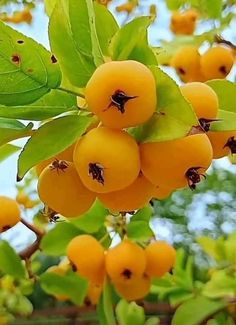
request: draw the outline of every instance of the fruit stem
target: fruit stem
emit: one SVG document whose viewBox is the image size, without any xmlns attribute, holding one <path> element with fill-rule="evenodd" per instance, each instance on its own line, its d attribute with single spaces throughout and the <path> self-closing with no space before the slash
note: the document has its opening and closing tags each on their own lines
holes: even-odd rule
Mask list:
<svg viewBox="0 0 236 325">
<path fill-rule="evenodd" d="M 83 98 L 85 98 L 84 94 L 83 94 L 79 92 L 64 88 L 65 87 L 59 87 L 58 90 L 60 90 L 64 92 L 66 92 L 73 95 Z"/>
<path fill-rule="evenodd" d="M 234 50 L 236 50 L 236 45 L 235 45 L 231 42 L 227 40 L 225 40 L 222 36 L 217 34 L 216 36 L 215 34 L 214 41 L 219 44 L 224 44 L 230 47 Z"/>
</svg>

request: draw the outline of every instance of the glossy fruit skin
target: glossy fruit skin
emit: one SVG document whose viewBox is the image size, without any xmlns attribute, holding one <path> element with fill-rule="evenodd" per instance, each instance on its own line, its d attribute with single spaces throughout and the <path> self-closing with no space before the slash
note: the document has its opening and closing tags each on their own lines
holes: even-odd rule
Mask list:
<svg viewBox="0 0 236 325">
<path fill-rule="evenodd" d="M 231 152 L 230 148 L 228 146 L 224 147 L 229 139 L 233 136 L 236 141 L 236 131 L 218 131 L 220 132 L 213 131 L 209 131 L 207 134 L 211 143 L 213 150 L 213 157 L 214 159 L 218 159 L 229 155 Z"/>
<path fill-rule="evenodd" d="M 201 133 L 170 141 L 160 142 L 144 143 L 140 145 L 141 167 L 143 173 L 153 183 L 161 187 L 180 188 L 188 186 L 188 182 L 185 174 L 190 168 L 197 167 L 201 167 L 200 172 L 204 173 L 208 168 L 212 162 L 213 152 L 211 144 L 206 134 Z"/>
<path fill-rule="evenodd" d="M 67 247 L 67 254 L 68 258 L 75 267 L 79 275 L 88 279 L 94 283 L 102 283 L 104 278 L 105 272 L 105 263 L 104 248 L 95 238 L 90 235 L 78 235 L 71 240 Z"/>
<path fill-rule="evenodd" d="M 98 304 L 102 293 L 103 287 L 103 283 L 98 283 L 92 282 L 90 281 L 89 283 L 87 295 L 86 299 L 88 303 L 92 305 L 96 305 Z"/>
<path fill-rule="evenodd" d="M 204 83 L 198 82 L 191 82 L 181 86 L 180 87 L 181 92 L 186 99 L 190 102 L 198 118 L 212 119 L 216 118 L 218 112 L 219 104 L 218 97 L 214 90 L 211 87 Z"/>
<path fill-rule="evenodd" d="M 140 171 L 140 162 L 138 145 L 130 135 L 124 131 L 120 130 L 112 129 L 105 127 L 99 127 L 90 131 L 79 140 L 74 151 L 74 163 L 81 179 L 85 186 L 92 191 L 99 193 L 105 193 L 122 189 L 128 186 L 134 182 Z M 101 170 L 101 176 L 103 180 L 99 182 L 97 178 L 93 179 L 93 174 L 89 172 L 91 164 L 98 166 Z"/>
<path fill-rule="evenodd" d="M 178 12 L 173 12 L 171 19 L 170 26 L 171 31 L 175 34 L 178 35 L 192 35 L 194 31 L 196 26 L 196 22 L 198 15 L 196 11 L 191 9 L 182 13 Z"/>
<path fill-rule="evenodd" d="M 150 291 L 151 283 L 150 277 L 146 275 L 142 275 L 141 277 L 136 279 L 130 283 L 127 284 L 114 282 L 114 285 L 117 292 L 121 297 L 129 301 L 131 301 L 141 299 L 148 295 L 149 291 Z"/>
<path fill-rule="evenodd" d="M 38 194 L 42 202 L 48 206 L 56 212 L 61 214 L 66 217 L 77 217 L 86 212 L 92 205 L 95 199 L 95 194 L 90 191 L 84 186 L 79 177 L 73 163 L 66 161 L 67 167 L 65 170 L 55 169 L 50 165 L 44 169 L 39 178 L 38 183 Z"/>
<path fill-rule="evenodd" d="M 138 245 L 128 239 L 124 239 L 123 241 L 116 246 L 108 250 L 106 256 L 106 271 L 109 276 L 113 282 L 118 283 L 125 285 L 125 284 L 132 283 L 135 279 L 139 279 L 143 274 L 146 267 L 146 260 L 144 250 Z"/>
<path fill-rule="evenodd" d="M 5 196 L 0 196 L 0 233 L 5 231 L 11 228 L 17 224 L 20 220 L 20 214 L 21 214 L 19 206 L 15 200 Z"/>
<path fill-rule="evenodd" d="M 206 79 L 206 80 L 215 79 L 224 79 L 230 72 L 233 66 L 234 62 L 234 58 L 231 50 L 227 48 L 225 48 L 221 46 L 217 46 L 211 48 L 204 53 L 201 57 L 201 66 L 202 72 Z"/>
<path fill-rule="evenodd" d="M 168 198 L 175 189 L 167 187 L 161 186 L 163 187 L 156 186 L 152 195 L 154 199 L 161 200 Z"/>
<path fill-rule="evenodd" d="M 176 255 L 176 251 L 171 245 L 164 241 L 157 241 L 151 243 L 146 247 L 145 251 L 147 262 L 145 273 L 149 276 L 152 277 L 162 277 L 165 273 L 169 272 L 174 265 L 175 263 Z"/>
<path fill-rule="evenodd" d="M 144 65 L 136 61 L 128 60 L 126 61 L 113 61 L 102 64 L 96 70 L 87 84 L 85 91 L 85 96 L 90 110 L 99 117 L 103 125 L 113 128 L 124 128 L 138 125 L 143 123 L 151 117 L 156 108 L 156 86 L 154 77 L 149 69 Z M 123 114 L 115 105 L 110 106 L 111 102 L 111 96 L 115 94 L 117 91 L 121 91 L 130 96 L 138 96 L 127 101 L 124 105 L 124 110 Z"/>
<path fill-rule="evenodd" d="M 204 78 L 201 72 L 200 57 L 201 57 L 197 47 L 191 46 L 187 46 L 180 48 L 173 56 L 170 62 L 170 65 L 175 68 L 176 72 L 180 78 L 183 82 L 204 81 Z"/>
<path fill-rule="evenodd" d="M 147 205 L 151 198 L 155 187 L 152 183 L 148 181 L 146 177 L 141 173 L 140 173 L 136 179 L 132 184 L 125 188 L 121 190 L 107 193 L 102 193 L 98 195 L 99 200 L 109 209 L 113 211 L 132 211 L 143 208 L 146 204 Z"/>
<path fill-rule="evenodd" d="M 75 143 L 73 144 L 61 152 L 54 156 L 48 159 L 41 162 L 37 165 L 35 167 L 36 173 L 38 177 L 44 169 L 45 168 L 55 160 L 55 159 L 68 161 L 72 162 L 73 160 L 73 153 L 75 145 Z"/>
</svg>

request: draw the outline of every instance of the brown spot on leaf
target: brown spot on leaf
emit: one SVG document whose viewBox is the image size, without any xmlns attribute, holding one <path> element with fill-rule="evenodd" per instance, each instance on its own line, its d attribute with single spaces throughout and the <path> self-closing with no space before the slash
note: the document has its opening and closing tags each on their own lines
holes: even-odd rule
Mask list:
<svg viewBox="0 0 236 325">
<path fill-rule="evenodd" d="M 24 44 L 24 41 L 22 40 L 17 40 L 17 43 L 20 44 Z"/>
<path fill-rule="evenodd" d="M 27 72 L 32 73 L 33 71 L 32 67 L 31 69 L 30 67 L 27 71 Z"/>
<path fill-rule="evenodd" d="M 20 62 L 20 56 L 17 54 L 13 54 L 11 59 L 12 61 L 13 62 L 17 64 L 21 63 Z"/>
<path fill-rule="evenodd" d="M 51 57 L 51 62 L 53 63 L 57 63 L 57 60 L 55 56 L 53 54 Z"/>
</svg>

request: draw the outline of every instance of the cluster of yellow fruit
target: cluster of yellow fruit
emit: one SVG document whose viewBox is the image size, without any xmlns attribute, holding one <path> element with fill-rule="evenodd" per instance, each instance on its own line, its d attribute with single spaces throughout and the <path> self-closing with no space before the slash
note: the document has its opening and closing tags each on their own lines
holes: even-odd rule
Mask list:
<svg viewBox="0 0 236 325">
<path fill-rule="evenodd" d="M 14 12 L 11 16 L 6 15 L 8 14 L 3 14 L 0 16 L 0 20 L 4 21 L 5 22 L 11 23 L 18 24 L 25 22 L 29 24 L 31 24 L 32 20 L 33 19 L 32 14 L 29 8 L 27 7 L 21 11 Z"/>
<path fill-rule="evenodd" d="M 134 242 L 129 239 L 124 239 L 117 245 L 105 251 L 102 245 L 93 237 L 89 235 L 79 235 L 71 240 L 67 248 L 67 256 L 76 271 L 81 276 L 89 280 L 89 286 L 87 296 L 93 304 L 97 303 L 103 288 L 105 276 L 108 275 L 118 294 L 122 297 L 128 300 L 135 300 L 143 298 L 149 293 L 151 284 L 151 278 L 156 277 L 161 277 L 172 268 L 175 262 L 176 253 L 174 248 L 166 242 L 162 241 L 156 241 L 151 243 L 144 249 Z"/>
<path fill-rule="evenodd" d="M 141 125 L 151 117 L 156 109 L 157 100 L 155 80 L 150 70 L 141 63 L 134 61 L 118 61 L 102 64 L 94 73 L 87 85 L 85 92 L 86 101 L 90 110 L 99 118 L 101 124 L 85 133 L 75 144 L 56 156 L 38 165 L 36 169 L 39 175 L 38 192 L 40 199 L 49 207 L 56 212 L 66 217 L 77 217 L 86 212 L 92 205 L 96 197 L 111 211 L 129 212 L 142 208 L 153 198 L 161 199 L 167 196 L 174 190 L 188 186 L 192 189 L 205 177 L 205 172 L 211 164 L 213 158 L 218 158 L 235 152 L 235 132 L 209 132 L 210 123 L 217 118 L 218 110 L 218 98 L 215 92 L 208 85 L 198 82 L 190 83 L 180 87 L 181 92 L 191 104 L 198 118 L 202 128 L 196 128 L 195 132 L 184 137 L 170 141 L 138 143 L 124 128 Z"/>
<path fill-rule="evenodd" d="M 227 77 L 231 70 L 234 64 L 234 56 L 233 51 L 229 48 L 224 47 L 219 45 L 210 48 L 204 53 L 201 55 L 199 52 L 197 47 L 193 46 L 188 46 L 180 48 L 173 56 L 170 62 L 170 66 L 174 67 L 178 75 L 182 81 L 186 83 L 189 82 L 198 81 L 202 82 L 213 79 L 223 79 Z"/>
<path fill-rule="evenodd" d="M 172 13 L 170 24 L 170 28 L 173 33 L 177 35 L 192 35 L 195 29 L 198 16 L 198 12 L 194 9 L 190 9 L 183 12 L 176 11 Z"/>
</svg>

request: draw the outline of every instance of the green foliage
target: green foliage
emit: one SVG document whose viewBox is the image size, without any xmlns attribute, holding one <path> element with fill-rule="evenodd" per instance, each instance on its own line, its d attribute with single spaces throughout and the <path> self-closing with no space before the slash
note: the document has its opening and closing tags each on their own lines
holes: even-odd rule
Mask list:
<svg viewBox="0 0 236 325">
<path fill-rule="evenodd" d="M 188 320 L 188 325 L 198 325 L 208 317 L 218 311 L 224 308 L 226 304 L 222 301 L 218 301 L 216 300 L 214 301 L 202 296 L 199 296 L 194 298 L 190 299 L 182 304 L 180 307 L 178 307 L 172 320 L 172 324 L 175 325 L 181 325 L 186 323 L 186 320 Z"/>
<path fill-rule="evenodd" d="M 19 256 L 8 243 L 7 241 L 1 240 L 0 245 L 0 271 L 13 277 L 17 279 L 23 278 L 26 276 L 24 267 L 23 266 L 22 262 Z"/>
<path fill-rule="evenodd" d="M 21 148 L 17 146 L 10 144 L 6 144 L 1 146 L 0 147 L 0 162 L 3 161 L 12 155 L 20 150 Z"/>
<path fill-rule="evenodd" d="M 106 7 L 95 2 L 94 1 L 95 19 L 96 29 L 99 42 L 102 51 L 104 56 L 110 56 L 109 46 L 112 38 L 115 34 L 118 31 L 119 27 L 114 17 Z"/>
<path fill-rule="evenodd" d="M 170 77 L 159 68 L 153 66 L 151 69 L 156 80 L 157 88 L 157 110 L 151 119 L 143 125 L 138 127 L 132 128 L 131 132 L 139 141 L 144 142 L 166 141 L 186 136 L 190 132 L 192 127 L 199 124 L 191 106 L 184 98 L 181 94 L 178 86 Z"/>
<path fill-rule="evenodd" d="M 61 223 L 56 224 L 56 226 L 47 233 L 43 238 L 40 246 L 44 253 L 50 256 L 61 256 L 66 255 L 66 250 L 67 246 L 72 239 L 76 236 L 81 234 L 82 232 L 76 227 L 73 224 L 65 222 L 61 222 Z"/>
<path fill-rule="evenodd" d="M 29 123 L 28 125 L 24 125 L 24 124 L 17 120 L 5 118 L 0 118 L 0 146 L 18 138 L 24 137 L 28 136 L 33 126 L 33 123 Z"/>
<path fill-rule="evenodd" d="M 58 115 L 75 110 L 76 112 L 77 108 L 76 97 L 70 94 L 63 92 L 60 90 L 52 90 L 51 92 L 45 95 L 38 100 L 33 103 L 28 105 L 16 106 L 0 106 L 0 117 L 15 119 L 28 120 L 40 121 L 51 118 Z"/>
<path fill-rule="evenodd" d="M 156 58 L 154 54 L 148 44 L 147 37 L 147 29 L 151 23 L 151 17 L 140 17 L 133 20 L 127 24 L 122 27 L 115 35 L 112 40 L 111 45 L 112 60 L 124 60 L 128 59 L 132 60 L 136 60 L 145 64 L 150 65 L 157 63 Z"/>
<path fill-rule="evenodd" d="M 131 324 L 140 325 L 144 325 L 145 321 L 145 313 L 143 307 L 139 306 L 134 302 L 132 302 L 128 303 L 128 302 L 122 299 L 121 299 L 117 305 L 116 308 L 116 314 L 118 321 L 119 325 L 127 325 Z"/>
<path fill-rule="evenodd" d="M 84 133 L 91 122 L 91 118 L 87 116 L 81 116 L 73 115 L 71 116 L 66 116 L 56 119 L 41 126 L 32 136 L 28 141 L 24 147 L 19 157 L 18 164 L 18 180 L 22 179 L 27 171 L 34 166 L 42 161 L 51 157 L 62 151 L 74 143 L 78 137 Z M 67 137 L 62 136 L 66 130 Z M 68 129 L 68 125 L 70 126 Z"/>
<path fill-rule="evenodd" d="M 54 88 L 59 87 L 61 80 L 61 75 L 58 63 L 54 62 L 53 55 L 36 42 L 11 28 L 0 22 L 1 44 L 0 52 L 1 56 L 0 63 L 1 68 L 0 73 L 1 77 L 0 94 L 0 103 L 3 105 L 21 105 L 28 104 L 33 102 Z"/>
<path fill-rule="evenodd" d="M 149 222 L 140 220 L 140 221 L 131 219 L 131 221 L 127 226 L 127 234 L 129 238 L 138 241 L 145 241 L 155 236 L 151 228 L 150 227 Z"/>
<path fill-rule="evenodd" d="M 64 295 L 68 297 L 74 304 L 78 305 L 82 305 L 87 292 L 88 284 L 87 280 L 81 277 L 77 274 L 73 272 L 69 272 L 62 276 L 51 272 L 47 272 L 42 274 L 40 278 L 40 282 L 41 286 L 48 294 L 57 295 Z"/>
<path fill-rule="evenodd" d="M 213 81 L 208 81 L 207 83 L 217 94 L 219 101 L 219 106 L 220 110 L 218 115 L 219 121 L 212 123 L 211 130 L 214 131 L 222 131 L 235 130 L 236 128 L 236 110 L 235 106 L 236 94 L 236 84 L 227 80 L 211 80 Z"/>
<path fill-rule="evenodd" d="M 106 216 L 108 215 L 108 210 L 97 200 L 96 200 L 92 207 L 89 210 L 89 211 L 79 217 L 72 220 L 71 221 L 75 226 L 84 232 L 92 234 L 93 233 L 97 233 L 104 225 Z"/>
</svg>

